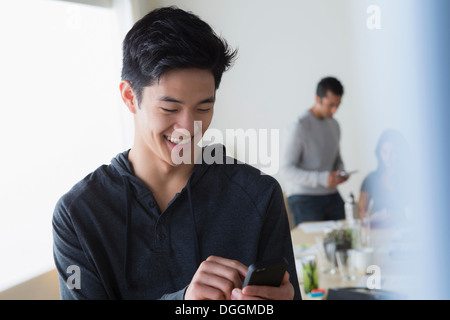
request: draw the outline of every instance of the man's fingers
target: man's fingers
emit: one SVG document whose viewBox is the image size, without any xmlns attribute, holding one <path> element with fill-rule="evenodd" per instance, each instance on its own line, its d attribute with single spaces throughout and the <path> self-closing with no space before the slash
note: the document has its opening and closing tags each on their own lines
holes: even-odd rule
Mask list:
<svg viewBox="0 0 450 320">
<path fill-rule="evenodd" d="M 226 278 L 219 276 L 216 274 L 209 273 L 205 272 L 200 272 L 199 274 L 199 278 L 198 283 L 203 284 L 201 285 L 207 286 L 218 289 L 223 293 L 225 299 L 227 300 L 231 299 L 231 294 L 232 290 L 236 287 L 232 281 Z"/>
<path fill-rule="evenodd" d="M 199 282 L 192 282 L 189 286 L 186 291 L 185 298 L 187 300 L 224 300 L 226 297 L 224 293 L 219 289 L 209 286 Z"/>
<path fill-rule="evenodd" d="M 233 287 L 242 287 L 242 279 L 238 270 L 229 266 L 218 263 L 214 261 L 210 260 L 211 261 L 205 261 L 202 263 L 204 272 L 215 275 L 215 276 L 226 279 L 232 283 Z"/>
<path fill-rule="evenodd" d="M 282 285 L 290 282 L 289 281 L 290 276 L 288 272 L 286 271 L 283 277 L 281 285 L 282 283 Z"/>
<path fill-rule="evenodd" d="M 247 272 L 247 267 L 241 263 L 237 261 L 214 256 L 210 256 L 208 259 L 202 262 L 194 276 L 186 292 L 187 299 L 231 299 L 231 293 L 234 288 L 241 288 L 243 279 Z"/>
<path fill-rule="evenodd" d="M 220 257 L 216 256 L 209 256 L 206 261 L 210 261 L 215 262 L 222 265 L 227 266 L 231 268 L 236 269 L 239 273 L 242 279 L 244 279 L 247 273 L 248 269 L 248 267 L 236 260 L 233 260 Z"/>
<path fill-rule="evenodd" d="M 237 288 L 233 290 L 232 293 L 231 299 L 234 300 L 264 300 L 263 298 L 256 296 L 245 295 L 241 289 L 237 289 Z"/>
<path fill-rule="evenodd" d="M 270 292 L 277 288 L 276 287 L 250 285 L 243 288 L 243 294 L 247 296 L 253 296 L 258 297 L 264 299 L 271 299 L 270 296 Z"/>
</svg>

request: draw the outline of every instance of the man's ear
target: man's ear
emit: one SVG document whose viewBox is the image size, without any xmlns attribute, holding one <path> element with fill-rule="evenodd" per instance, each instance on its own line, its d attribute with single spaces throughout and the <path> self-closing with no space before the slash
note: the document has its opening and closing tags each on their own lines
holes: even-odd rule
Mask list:
<svg viewBox="0 0 450 320">
<path fill-rule="evenodd" d="M 320 98 L 317 94 L 315 97 L 316 104 L 321 104 L 322 102 L 321 96 Z"/>
<path fill-rule="evenodd" d="M 136 95 L 131 86 L 130 82 L 126 80 L 122 80 L 120 84 L 120 89 L 121 97 L 127 107 L 131 113 L 136 114 L 136 110 L 138 106 L 137 99 Z"/>
</svg>

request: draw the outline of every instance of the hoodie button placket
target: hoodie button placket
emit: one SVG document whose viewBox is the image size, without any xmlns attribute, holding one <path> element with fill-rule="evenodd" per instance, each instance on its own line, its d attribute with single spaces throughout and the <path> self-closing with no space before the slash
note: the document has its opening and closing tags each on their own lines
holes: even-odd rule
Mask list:
<svg viewBox="0 0 450 320">
<path fill-rule="evenodd" d="M 159 235 L 158 233 L 158 239 L 161 241 L 163 241 L 166 237 L 164 233 L 160 233 Z"/>
<path fill-rule="evenodd" d="M 169 250 L 169 244 L 167 230 L 166 228 L 163 224 L 159 223 L 158 224 L 155 236 L 155 241 L 157 245 L 157 250 L 161 252 Z"/>
<path fill-rule="evenodd" d="M 167 225 L 164 223 L 168 220 L 164 217 L 168 214 L 167 213 L 163 213 L 158 219 L 156 223 L 157 224 L 156 229 L 155 240 L 157 244 L 158 250 L 163 251 L 165 251 L 169 250 L 168 232 Z"/>
<path fill-rule="evenodd" d="M 155 218 L 156 218 L 156 225 L 154 230 L 155 232 L 153 236 L 154 249 L 158 252 L 163 252 L 168 250 L 168 239 L 166 227 L 163 223 L 164 219 L 161 217 L 159 208 L 157 206 L 155 199 L 152 197 L 147 197 L 149 198 L 143 199 L 142 204 L 147 208 L 148 214 Z"/>
</svg>

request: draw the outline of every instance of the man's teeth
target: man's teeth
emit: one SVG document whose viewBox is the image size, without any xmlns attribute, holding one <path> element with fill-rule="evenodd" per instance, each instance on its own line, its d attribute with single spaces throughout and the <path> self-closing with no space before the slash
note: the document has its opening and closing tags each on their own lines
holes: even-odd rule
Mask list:
<svg viewBox="0 0 450 320">
<path fill-rule="evenodd" d="M 190 142 L 191 139 L 189 138 L 179 139 L 166 136 L 165 137 L 166 139 L 171 142 L 178 145 L 183 145 Z"/>
</svg>

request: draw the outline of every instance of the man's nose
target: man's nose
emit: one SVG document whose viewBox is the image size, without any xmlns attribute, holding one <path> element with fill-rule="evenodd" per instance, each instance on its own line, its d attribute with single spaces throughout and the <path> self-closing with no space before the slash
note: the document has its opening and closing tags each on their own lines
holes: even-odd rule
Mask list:
<svg viewBox="0 0 450 320">
<path fill-rule="evenodd" d="M 193 115 L 192 112 L 188 111 L 182 111 L 184 112 L 180 112 L 179 116 L 175 125 L 174 128 L 179 130 L 180 129 L 186 130 L 189 132 L 190 136 L 193 136 L 195 132 L 194 127 L 194 120 L 195 120 Z"/>
</svg>

